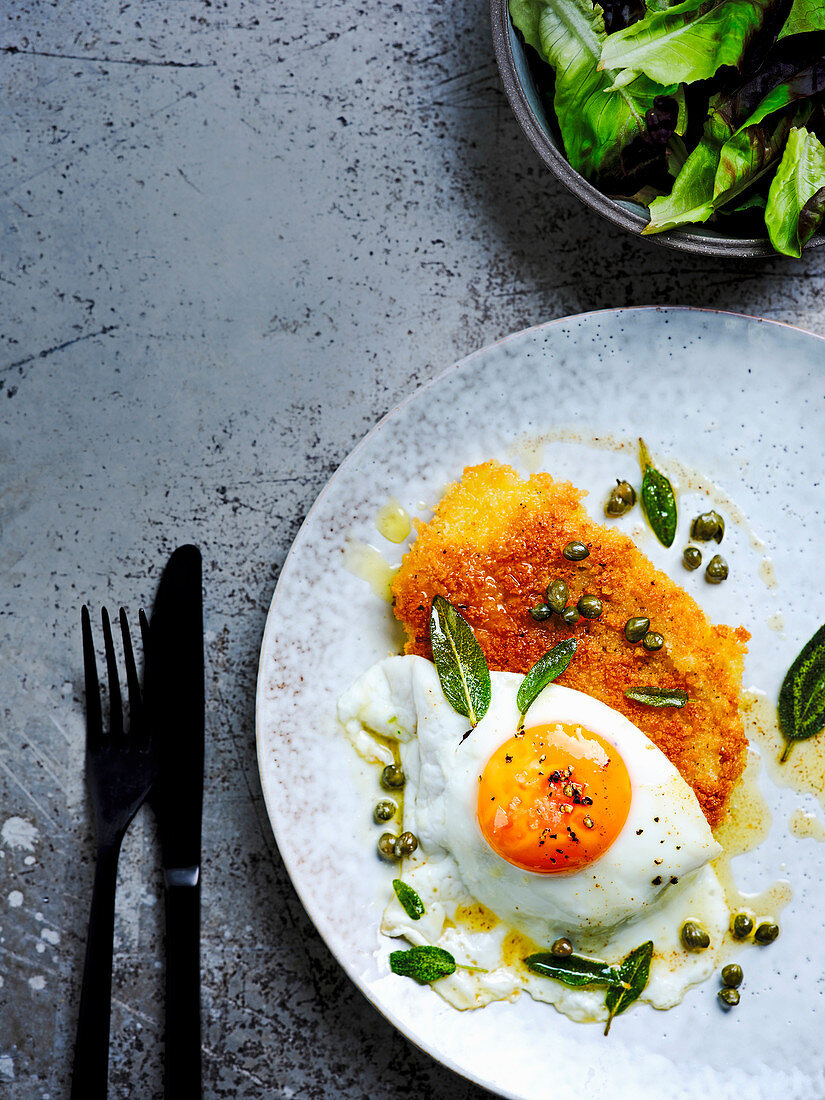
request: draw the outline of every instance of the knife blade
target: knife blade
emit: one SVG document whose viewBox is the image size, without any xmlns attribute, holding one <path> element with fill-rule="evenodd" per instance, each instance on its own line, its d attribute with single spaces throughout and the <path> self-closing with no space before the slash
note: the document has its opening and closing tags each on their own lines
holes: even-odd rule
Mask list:
<svg viewBox="0 0 825 1100">
<path fill-rule="evenodd" d="M 157 820 L 164 879 L 166 914 L 166 1011 L 164 1096 L 177 1099 L 201 1096 L 200 965 L 200 893 L 201 833 L 204 765 L 204 663 L 201 553 L 194 545 L 184 545 L 173 552 L 162 574 L 151 615 L 146 683 L 154 726 L 158 773 L 151 799 Z"/>
</svg>

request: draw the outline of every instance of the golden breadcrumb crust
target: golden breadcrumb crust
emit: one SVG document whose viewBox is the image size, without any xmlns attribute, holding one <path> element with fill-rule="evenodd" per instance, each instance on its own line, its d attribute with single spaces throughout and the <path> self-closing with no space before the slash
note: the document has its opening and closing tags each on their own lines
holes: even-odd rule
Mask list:
<svg viewBox="0 0 825 1100">
<path fill-rule="evenodd" d="M 392 583 L 395 614 L 407 630 L 406 652 L 431 657 L 428 626 L 432 597 L 438 593 L 449 599 L 470 623 L 492 669 L 525 673 L 546 651 L 563 638 L 574 636 L 578 644 L 574 660 L 558 682 L 594 696 L 627 716 L 668 756 L 694 791 L 712 828 L 723 820 L 729 795 L 744 767 L 747 743 L 738 706 L 748 632 L 742 627 L 714 626 L 693 599 L 650 561 L 618 530 L 593 522 L 581 505 L 582 491 L 541 473 L 524 481 L 511 467 L 492 462 L 465 469 L 461 482 L 450 485 L 430 522 L 419 526 L 418 536 Z M 584 592 L 600 596 L 605 607 L 599 620 L 582 619 L 570 628 L 557 616 L 538 624 L 528 610 L 543 600 L 547 584 L 558 577 L 567 581 L 573 605 Z M 690 699 L 684 708 L 653 708 L 629 701 L 623 694 L 628 687 L 649 685 L 685 689 Z M 623 629 L 628 618 L 641 615 L 650 618 L 652 629 L 665 635 L 664 649 L 650 653 L 625 639 Z M 587 544 L 591 554 L 581 562 L 564 559 L 562 548 L 573 539 Z"/>
</svg>

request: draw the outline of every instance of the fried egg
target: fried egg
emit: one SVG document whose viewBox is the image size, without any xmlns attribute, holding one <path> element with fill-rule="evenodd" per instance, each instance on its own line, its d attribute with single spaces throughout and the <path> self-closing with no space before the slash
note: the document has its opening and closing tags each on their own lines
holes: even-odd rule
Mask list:
<svg viewBox="0 0 825 1100">
<path fill-rule="evenodd" d="M 527 992 L 578 1019 L 603 1019 L 604 991 L 573 990 L 528 971 L 523 957 L 565 935 L 577 949 L 615 963 L 638 944 L 652 938 L 656 951 L 644 1000 L 663 1008 L 679 1002 L 687 987 L 709 977 L 715 965 L 714 950 L 696 954 L 681 949 L 679 931 L 686 918 L 700 921 L 715 943 L 722 944 L 729 917 L 724 893 L 709 863 L 721 852 L 692 791 L 662 752 L 623 715 L 581 692 L 552 683 L 532 702 L 521 730 L 516 696 L 523 678 L 515 673 L 492 672 L 492 703 L 474 730 L 446 701 L 434 665 L 422 657 L 388 657 L 364 674 L 340 700 L 339 717 L 362 754 L 386 761 L 390 751 L 370 735 L 395 740 L 406 776 L 402 826 L 419 837 L 419 849 L 403 863 L 402 876 L 424 901 L 425 916 L 413 922 L 395 899 L 387 907 L 382 928 L 387 934 L 444 947 L 464 966 L 475 967 L 440 980 L 433 986 L 460 1008 Z"/>
</svg>

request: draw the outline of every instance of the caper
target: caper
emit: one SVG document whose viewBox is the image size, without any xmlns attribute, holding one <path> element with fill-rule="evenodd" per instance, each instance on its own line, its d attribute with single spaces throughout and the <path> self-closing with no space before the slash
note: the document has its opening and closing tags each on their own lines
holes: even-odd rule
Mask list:
<svg viewBox="0 0 825 1100">
<path fill-rule="evenodd" d="M 718 991 L 717 996 L 721 1004 L 726 1008 L 730 1008 L 739 1004 L 740 998 L 738 991 L 734 988 L 725 987 Z"/>
<path fill-rule="evenodd" d="M 592 619 L 598 618 L 602 614 L 603 608 L 602 600 L 596 596 L 591 594 L 583 594 L 576 605 L 580 613 L 587 618 Z"/>
<path fill-rule="evenodd" d="M 381 800 L 376 805 L 373 812 L 373 816 L 376 823 L 386 822 L 392 819 L 397 811 L 397 807 L 395 803 L 389 800 Z"/>
<path fill-rule="evenodd" d="M 563 937 L 555 940 L 551 947 L 551 953 L 557 957 L 569 957 L 573 951 L 572 943 L 566 938 Z"/>
<path fill-rule="evenodd" d="M 574 625 L 580 621 L 580 613 L 578 609 L 572 605 L 571 606 L 566 607 L 562 614 L 563 621 L 569 625 Z"/>
<path fill-rule="evenodd" d="M 754 936 L 754 940 L 761 945 L 767 945 L 775 941 L 779 935 L 780 930 L 778 925 L 772 922 L 762 922 L 756 929 Z"/>
<path fill-rule="evenodd" d="M 708 948 L 710 944 L 710 939 L 706 930 L 696 922 L 688 920 L 683 925 L 680 934 L 680 939 L 682 944 L 687 950 L 694 951 L 702 951 Z"/>
<path fill-rule="evenodd" d="M 586 545 L 578 541 L 570 541 L 563 549 L 563 556 L 570 561 L 580 561 L 588 557 L 590 552 Z"/>
<path fill-rule="evenodd" d="M 702 556 L 701 552 L 698 548 L 691 546 L 687 546 L 683 552 L 683 563 L 686 569 L 693 571 L 697 569 L 701 564 L 702 560 Z"/>
<path fill-rule="evenodd" d="M 750 935 L 754 927 L 754 923 L 752 919 L 748 914 L 740 912 L 735 915 L 731 925 L 731 929 L 734 939 L 741 940 L 747 939 Z"/>
<path fill-rule="evenodd" d="M 724 536 L 725 528 L 725 522 L 721 515 L 714 511 L 709 511 L 698 516 L 693 521 L 690 534 L 692 539 L 700 541 L 707 541 L 714 540 L 719 544 Z"/>
<path fill-rule="evenodd" d="M 417 836 L 410 831 L 405 831 L 395 840 L 394 851 L 395 857 L 399 859 L 404 856 L 410 855 L 418 849 L 419 842 Z"/>
<path fill-rule="evenodd" d="M 705 576 L 708 583 L 714 584 L 718 584 L 725 580 L 728 576 L 729 570 L 726 561 L 719 555 L 715 555 L 709 562 L 705 572 Z"/>
<path fill-rule="evenodd" d="M 623 515 L 632 508 L 636 501 L 636 493 L 633 487 L 626 481 L 617 480 L 616 487 L 612 489 L 605 507 L 605 515 L 613 517 Z"/>
<path fill-rule="evenodd" d="M 650 620 L 645 617 L 632 617 L 625 622 L 624 633 L 627 640 L 634 643 L 640 641 L 648 633 L 650 626 Z"/>
<path fill-rule="evenodd" d="M 546 588 L 546 595 L 547 603 L 554 613 L 561 614 L 564 610 L 569 597 L 569 588 L 563 579 L 556 579 Z"/>
<path fill-rule="evenodd" d="M 396 764 L 390 764 L 383 769 L 380 780 L 381 786 L 388 790 L 397 789 L 403 787 L 405 782 L 405 778 L 403 770 L 401 766 Z"/>
<path fill-rule="evenodd" d="M 386 832 L 381 835 L 377 843 L 378 852 L 383 859 L 390 861 L 396 861 L 399 857 L 396 853 L 396 843 L 398 838 L 392 833 Z"/>
<path fill-rule="evenodd" d="M 657 632 L 647 632 L 642 639 L 642 646 L 648 651 L 656 651 L 661 650 L 664 644 L 664 638 L 662 634 Z"/>
<path fill-rule="evenodd" d="M 540 603 L 530 609 L 530 616 L 536 621 L 541 622 L 549 619 L 552 613 L 551 607 L 545 603 Z"/>
<path fill-rule="evenodd" d="M 743 972 L 741 966 L 732 962 L 721 969 L 721 978 L 724 986 L 734 989 L 739 987 L 743 980 Z"/>
</svg>

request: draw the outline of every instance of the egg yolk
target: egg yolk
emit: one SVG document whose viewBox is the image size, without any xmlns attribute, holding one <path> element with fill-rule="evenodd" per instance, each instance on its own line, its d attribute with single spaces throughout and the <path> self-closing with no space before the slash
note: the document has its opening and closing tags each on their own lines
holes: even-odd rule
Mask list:
<svg viewBox="0 0 825 1100">
<path fill-rule="evenodd" d="M 514 735 L 494 752 L 486 764 L 478 788 L 478 822 L 489 847 L 509 863 L 526 870 L 541 873 L 569 872 L 587 865 L 605 853 L 622 830 L 630 808 L 631 786 L 627 768 L 617 749 L 594 732 L 578 725 L 562 723 L 532 727 Z"/>
</svg>

